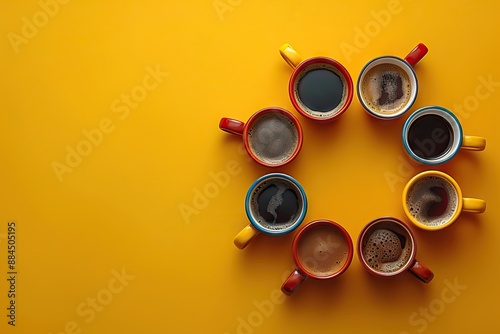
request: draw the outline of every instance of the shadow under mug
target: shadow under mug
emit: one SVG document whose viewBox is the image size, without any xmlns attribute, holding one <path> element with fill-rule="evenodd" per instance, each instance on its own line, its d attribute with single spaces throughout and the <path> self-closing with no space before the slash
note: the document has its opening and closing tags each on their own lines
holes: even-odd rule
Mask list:
<svg viewBox="0 0 500 334">
<path fill-rule="evenodd" d="M 428 283 L 433 279 L 434 275 L 429 269 L 416 259 L 416 241 L 413 233 L 409 227 L 399 219 L 392 217 L 380 217 L 367 224 L 361 231 L 357 240 L 357 250 L 359 259 L 365 269 L 372 274 L 376 276 L 387 277 L 397 275 L 407 271 L 424 283 Z"/>
<path fill-rule="evenodd" d="M 486 209 L 486 202 L 481 199 L 463 197 L 462 191 L 457 182 L 449 175 L 443 172 L 430 170 L 422 172 L 416 175 L 405 185 L 402 196 L 403 208 L 406 215 L 414 225 L 422 229 L 431 231 L 435 230 L 439 230 L 449 226 L 457 219 L 461 212 L 478 213 L 483 213 Z"/>
<path fill-rule="evenodd" d="M 407 153 L 415 160 L 420 163 L 428 165 L 436 165 L 446 163 L 456 155 L 460 149 L 479 151 L 484 150 L 487 142 L 484 138 L 476 136 L 467 136 L 463 134 L 462 127 L 457 117 L 448 109 L 438 106 L 427 106 L 414 111 L 405 122 L 402 132 L 402 139 L 403 145 Z"/>
<path fill-rule="evenodd" d="M 427 53 L 428 49 L 424 44 L 420 43 L 403 59 L 393 56 L 383 56 L 372 59 L 363 67 L 358 78 L 357 85 L 357 94 L 360 102 L 364 108 L 370 115 L 380 119 L 389 120 L 397 118 L 407 112 L 415 102 L 418 92 L 418 82 L 416 74 L 413 68 Z"/>
<path fill-rule="evenodd" d="M 276 236 L 282 235 L 291 232 L 301 224 L 307 212 L 307 199 L 305 191 L 298 181 L 289 175 L 282 173 L 270 173 L 260 177 L 250 186 L 245 199 L 245 210 L 250 223 L 242 230 L 238 234 L 234 239 L 234 243 L 237 248 L 243 249 L 260 233 Z"/>
<path fill-rule="evenodd" d="M 287 295 L 291 295 L 307 277 L 322 280 L 330 279 L 338 276 L 345 272 L 351 263 L 354 251 L 351 237 L 345 229 L 339 224 L 329 220 L 317 220 L 309 223 L 300 230 L 295 237 L 292 246 L 292 254 L 297 268 L 290 275 L 283 284 L 281 288 L 282 292 Z"/>
<path fill-rule="evenodd" d="M 230 118 L 225 117 L 220 120 L 219 127 L 222 130 L 229 133 L 242 136 L 245 148 L 250 157 L 259 164 L 268 167 L 281 167 L 292 161 L 299 154 L 303 141 L 303 132 L 300 124 L 297 118 L 287 110 L 277 107 L 268 107 L 260 110 L 253 114 L 246 123 Z"/>
<path fill-rule="evenodd" d="M 319 121 L 329 121 L 335 119 L 346 111 L 350 104 L 353 96 L 353 84 L 351 76 L 345 67 L 336 60 L 326 57 L 314 57 L 303 60 L 299 54 L 288 44 L 283 44 L 280 48 L 280 53 L 284 60 L 293 68 L 293 72 L 290 78 L 288 88 L 290 99 L 296 110 L 302 115 L 310 120 Z"/>
</svg>

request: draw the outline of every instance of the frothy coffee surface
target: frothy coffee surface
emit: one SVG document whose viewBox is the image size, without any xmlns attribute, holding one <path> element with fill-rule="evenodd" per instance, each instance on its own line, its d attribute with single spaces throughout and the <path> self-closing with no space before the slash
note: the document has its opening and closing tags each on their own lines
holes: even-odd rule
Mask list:
<svg viewBox="0 0 500 334">
<path fill-rule="evenodd" d="M 369 236 L 365 236 L 362 247 L 362 255 L 368 265 L 373 269 L 379 272 L 388 273 L 397 271 L 407 264 L 411 256 L 411 245 L 407 238 L 409 237 L 388 228 L 381 228 L 379 229 L 374 229 Z"/>
<path fill-rule="evenodd" d="M 300 263 L 308 272 L 318 276 L 329 276 L 338 272 L 344 265 L 348 258 L 349 247 L 345 237 L 337 228 L 325 225 L 318 225 L 307 231 L 302 235 L 297 248 L 298 252 L 298 258 Z"/>
<path fill-rule="evenodd" d="M 303 203 L 298 189 L 290 182 L 278 179 L 263 182 L 255 188 L 251 196 L 250 205 L 251 211 L 255 219 L 260 225 L 269 230 L 280 230 L 288 228 L 294 224 L 300 215 L 303 207 Z"/>
<path fill-rule="evenodd" d="M 456 211 L 458 206 L 458 197 L 455 189 L 449 181 L 440 177 L 432 176 L 427 176 L 419 180 L 409 188 L 406 200 L 406 204 L 411 215 L 419 222 L 428 226 L 440 226 L 446 223 L 452 218 Z"/>
<path fill-rule="evenodd" d="M 399 112 L 406 106 L 410 99 L 412 89 L 408 75 L 403 69 L 393 64 L 379 64 L 367 71 L 363 78 L 361 85 L 361 94 L 363 99 L 369 108 L 375 112 L 390 115 Z"/>
<path fill-rule="evenodd" d="M 277 164 L 285 162 L 291 157 L 298 147 L 298 131 L 293 121 L 286 116 L 277 112 L 264 114 L 254 121 L 248 132 L 250 149 L 258 158 L 269 164 Z"/>
</svg>

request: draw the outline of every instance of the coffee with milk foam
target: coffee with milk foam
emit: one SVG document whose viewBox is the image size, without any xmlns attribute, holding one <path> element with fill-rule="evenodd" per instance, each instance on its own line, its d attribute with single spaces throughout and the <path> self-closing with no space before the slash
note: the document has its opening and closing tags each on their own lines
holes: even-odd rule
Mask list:
<svg viewBox="0 0 500 334">
<path fill-rule="evenodd" d="M 399 270 L 407 264 L 411 256 L 412 249 L 412 245 L 408 235 L 403 231 L 395 231 L 394 228 L 381 226 L 381 228 L 373 229 L 371 230 L 371 234 L 365 236 L 362 246 L 362 255 L 367 265 L 378 272 L 387 273 L 391 273 Z"/>
<path fill-rule="evenodd" d="M 299 190 L 290 182 L 279 179 L 271 179 L 263 182 L 256 187 L 251 195 L 250 206 L 253 217 L 260 225 L 268 230 L 282 230 L 291 227 L 297 220 L 303 208 L 303 202 Z"/>
<path fill-rule="evenodd" d="M 394 114 L 404 109 L 410 99 L 412 87 L 407 73 L 401 68 L 393 64 L 384 64 L 376 65 L 366 72 L 361 83 L 361 94 L 363 99 L 369 108 L 376 112 L 389 115 Z"/>
<path fill-rule="evenodd" d="M 297 247 L 299 261 L 306 271 L 313 274 L 321 277 L 330 276 L 336 273 L 344 267 L 348 259 L 349 251 L 349 246 L 345 236 L 340 230 L 334 227 L 326 225 L 317 225 L 302 234 Z"/>
<path fill-rule="evenodd" d="M 406 200 L 407 207 L 412 217 L 422 224 L 429 226 L 440 226 L 446 223 L 452 218 L 456 211 L 458 206 L 458 198 L 457 193 L 454 187 L 450 182 L 443 178 L 434 176 L 427 176 L 420 179 L 409 188 Z"/>
<path fill-rule="evenodd" d="M 277 112 L 264 114 L 254 121 L 248 132 L 250 149 L 258 158 L 270 164 L 278 164 L 287 161 L 297 149 L 299 136 L 297 128 L 294 122 L 286 116 Z"/>
</svg>

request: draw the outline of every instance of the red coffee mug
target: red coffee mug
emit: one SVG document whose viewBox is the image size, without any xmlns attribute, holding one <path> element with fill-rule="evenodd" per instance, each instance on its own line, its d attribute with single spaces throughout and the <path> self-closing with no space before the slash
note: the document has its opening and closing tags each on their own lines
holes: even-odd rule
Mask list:
<svg viewBox="0 0 500 334">
<path fill-rule="evenodd" d="M 292 254 L 297 267 L 282 285 L 281 289 L 284 294 L 291 295 L 307 277 L 322 280 L 330 279 L 338 276 L 345 272 L 351 263 L 353 255 L 353 245 L 351 237 L 345 229 L 339 224 L 329 220 L 316 220 L 308 224 L 299 231 L 294 239 L 292 247 Z"/>
<path fill-rule="evenodd" d="M 416 254 L 416 241 L 413 233 L 409 227 L 399 219 L 391 217 L 381 217 L 372 221 L 365 226 L 360 233 L 357 242 L 357 250 L 360 261 L 366 270 L 374 275 L 384 277 L 394 276 L 402 273 L 408 271 L 424 283 L 429 283 L 433 278 L 435 274 L 415 258 Z"/>
<path fill-rule="evenodd" d="M 290 99 L 296 110 L 306 118 L 317 121 L 329 121 L 335 119 L 346 111 L 352 101 L 353 95 L 353 84 L 351 76 L 345 67 L 335 60 L 327 57 L 315 57 L 303 60 L 295 50 L 288 44 L 283 44 L 280 49 L 280 53 L 284 60 L 294 69 L 290 79 L 288 88 Z"/>
<path fill-rule="evenodd" d="M 303 138 L 303 134 L 301 126 L 297 118 L 287 110 L 277 107 L 268 107 L 255 112 L 246 123 L 230 118 L 222 118 L 219 124 L 219 128 L 226 132 L 242 136 L 246 150 L 252 159 L 263 166 L 270 167 L 280 167 L 292 161 L 298 154 L 302 146 Z"/>
</svg>

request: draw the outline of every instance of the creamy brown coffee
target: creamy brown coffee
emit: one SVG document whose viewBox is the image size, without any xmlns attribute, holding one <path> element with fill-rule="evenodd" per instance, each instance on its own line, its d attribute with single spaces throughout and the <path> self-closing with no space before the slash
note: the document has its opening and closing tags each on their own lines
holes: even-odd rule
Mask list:
<svg viewBox="0 0 500 334">
<path fill-rule="evenodd" d="M 406 71 L 394 64 L 386 63 L 382 63 L 370 68 L 363 76 L 360 88 L 360 93 L 363 100 L 369 109 L 376 113 L 387 115 L 396 114 L 405 108 L 410 100 L 412 88 L 410 80 Z"/>
<path fill-rule="evenodd" d="M 307 272 L 317 276 L 325 277 L 333 275 L 342 269 L 348 259 L 349 246 L 345 236 L 338 228 L 326 225 L 317 225 L 302 234 L 297 246 L 297 251 L 298 259 L 301 265 Z"/>
<path fill-rule="evenodd" d="M 383 273 L 390 273 L 395 272 L 406 266 L 411 257 L 413 247 L 411 241 L 411 239 L 406 230 L 390 221 L 383 221 L 371 227 L 366 233 L 363 238 L 361 247 L 362 255 L 365 263 L 375 271 Z"/>
<path fill-rule="evenodd" d="M 248 131 L 248 135 L 250 150 L 261 160 L 269 164 L 280 164 L 287 161 L 294 153 L 297 149 L 299 144 L 299 136 L 297 128 L 294 122 L 286 116 L 278 112 L 269 112 L 261 116 L 252 123 Z"/>
</svg>

